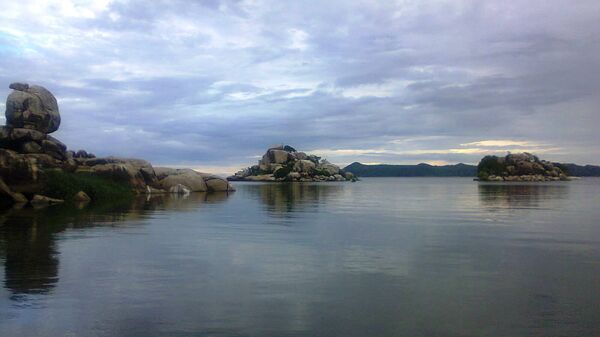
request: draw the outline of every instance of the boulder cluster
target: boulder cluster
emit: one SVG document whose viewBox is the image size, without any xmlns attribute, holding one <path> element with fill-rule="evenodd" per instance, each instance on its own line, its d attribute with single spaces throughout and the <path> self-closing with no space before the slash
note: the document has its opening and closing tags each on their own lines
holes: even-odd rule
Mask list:
<svg viewBox="0 0 600 337">
<path fill-rule="evenodd" d="M 545 160 L 541 160 L 536 156 L 525 152 L 517 154 L 509 154 L 504 157 L 491 156 L 487 156 L 482 159 L 478 165 L 478 180 L 483 181 L 518 181 L 537 182 L 552 181 L 569 180 L 566 170 L 562 168 L 560 164 L 554 163 Z"/>
<path fill-rule="evenodd" d="M 259 161 L 257 165 L 240 170 L 234 175 L 226 178 L 231 181 L 291 181 L 308 182 L 315 181 L 319 182 L 332 181 L 356 181 L 356 177 L 351 172 L 345 172 L 337 166 L 317 156 L 296 151 L 292 146 L 284 145 L 269 148 Z"/>
<path fill-rule="evenodd" d="M 148 162 L 144 160 L 112 157 L 100 158 L 83 150 L 75 151 L 68 150 L 67 146 L 49 134 L 59 129 L 61 119 L 56 98 L 46 89 L 40 86 L 21 83 L 14 83 L 9 86 L 13 90 L 9 95 L 6 102 L 6 126 L 0 126 L 0 199 L 20 203 L 57 203 L 61 201 L 45 197 L 40 194 L 44 187 L 44 171 L 49 170 L 60 170 L 70 173 L 85 172 L 128 184 L 135 193 L 187 193 L 197 191 L 232 191 L 233 189 L 226 180 L 209 174 L 200 173 L 193 170 L 156 169 Z M 90 198 L 78 192 L 75 198 L 83 200 Z"/>
</svg>

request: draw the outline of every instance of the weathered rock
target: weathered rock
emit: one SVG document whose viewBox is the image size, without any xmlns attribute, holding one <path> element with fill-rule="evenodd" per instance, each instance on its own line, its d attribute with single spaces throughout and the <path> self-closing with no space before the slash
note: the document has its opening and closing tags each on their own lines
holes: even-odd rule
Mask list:
<svg viewBox="0 0 600 337">
<path fill-rule="evenodd" d="M 5 183 L 0 176 L 0 195 L 10 199 L 12 203 L 18 204 L 21 203 L 27 203 L 28 201 L 26 197 L 22 194 L 17 192 L 12 191 Z"/>
<path fill-rule="evenodd" d="M 321 171 L 324 171 L 331 175 L 339 174 L 340 170 L 340 168 L 336 165 L 330 163 L 324 160 L 324 162 L 318 165 L 317 169 Z"/>
<path fill-rule="evenodd" d="M 64 203 L 64 200 L 60 199 L 57 199 L 41 195 L 35 194 L 30 202 L 31 205 L 35 207 L 45 206 Z"/>
<path fill-rule="evenodd" d="M 316 164 L 313 162 L 309 160 L 299 160 L 294 164 L 293 169 L 295 172 L 308 173 L 309 173 L 313 172 L 316 168 Z"/>
<path fill-rule="evenodd" d="M 28 88 L 29 90 L 29 85 L 26 83 L 14 82 L 9 85 L 9 88 L 14 90 L 23 91 L 27 91 Z"/>
<path fill-rule="evenodd" d="M 79 191 L 73 196 L 73 200 L 77 202 L 90 202 L 91 200 L 91 198 L 83 191 Z"/>
<path fill-rule="evenodd" d="M 47 135 L 39 131 L 31 129 L 21 128 L 8 128 L 10 131 L 10 139 L 13 141 L 41 141 L 46 139 Z"/>
<path fill-rule="evenodd" d="M 43 87 L 35 85 L 29 86 L 23 83 L 12 83 L 9 87 L 15 90 L 7 96 L 6 107 L 6 122 L 9 127 L 33 129 L 46 134 L 56 131 L 60 125 L 60 116 L 58 106 L 56 99 L 48 90 Z"/>
<path fill-rule="evenodd" d="M 296 152 L 292 155 L 298 160 L 307 160 L 308 158 L 308 156 L 303 152 Z"/>
<path fill-rule="evenodd" d="M 158 182 L 154 169 L 150 163 L 144 160 L 139 159 L 112 157 L 106 157 L 104 158 L 98 158 L 84 159 L 78 158 L 79 166 L 77 170 L 81 172 L 89 172 L 113 180 L 128 183 L 137 193 L 145 193 L 147 185 L 155 186 Z"/>
<path fill-rule="evenodd" d="M 235 189 L 229 184 L 227 180 L 214 175 L 210 174 L 201 173 L 202 177 L 203 177 L 209 192 L 224 192 L 235 191 Z"/>
<path fill-rule="evenodd" d="M 38 153 L 42 152 L 42 146 L 41 146 L 36 142 L 32 141 L 28 141 L 23 143 L 22 143 L 20 147 L 20 152 L 23 153 Z"/>
<path fill-rule="evenodd" d="M 281 150 L 269 150 L 270 157 L 271 161 L 271 163 L 279 164 L 283 164 L 287 162 L 288 160 L 289 155 L 287 151 Z"/>
<path fill-rule="evenodd" d="M 156 167 L 155 171 L 159 180 L 158 183 L 162 188 L 168 191 L 173 187 L 180 184 L 185 186 L 192 192 L 206 192 L 208 189 L 203 177 L 197 172 L 191 169 L 176 169 L 160 167 Z"/>
<path fill-rule="evenodd" d="M 65 150 L 60 146 L 56 143 L 49 140 L 42 140 L 41 143 L 42 150 L 46 153 L 53 156 L 54 157 L 58 156 L 57 160 L 58 159 L 66 159 Z M 56 156 L 54 155 L 52 154 L 56 154 Z"/>
<path fill-rule="evenodd" d="M 38 176 L 40 169 L 35 158 L 28 157 L 33 155 L 23 155 L 11 150 L 5 149 L 0 149 L 0 177 L 4 178 L 5 183 L 12 187 L 19 192 L 23 192 L 25 191 L 18 188 L 22 188 L 28 191 L 26 187 L 30 187 L 38 182 Z"/>
</svg>

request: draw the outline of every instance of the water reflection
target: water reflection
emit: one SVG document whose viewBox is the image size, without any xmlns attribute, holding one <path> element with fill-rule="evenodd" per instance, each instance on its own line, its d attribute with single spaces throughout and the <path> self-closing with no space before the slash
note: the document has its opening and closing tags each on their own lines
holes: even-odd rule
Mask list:
<svg viewBox="0 0 600 337">
<path fill-rule="evenodd" d="M 570 185 L 563 183 L 540 183 L 518 184 L 486 183 L 478 183 L 479 198 L 482 204 L 487 207 L 498 208 L 539 208 L 549 201 L 559 199 L 567 199 L 570 189 Z"/>
<path fill-rule="evenodd" d="M 85 205 L 63 205 L 39 209 L 27 208 L 16 208 L 3 211 L 0 215 L 0 259 L 4 260 L 5 270 L 4 286 L 14 294 L 13 299 L 18 300 L 21 294 L 44 294 L 52 290 L 58 280 L 59 255 L 56 246 L 56 235 L 68 229 L 76 229 L 97 226 L 117 226 L 121 223 L 145 219 L 149 212 L 160 210 L 178 211 L 195 210 L 203 204 L 218 203 L 226 200 L 229 194 L 224 193 L 195 193 L 185 196 L 174 196 L 168 195 L 151 197 L 137 198 L 133 201 L 96 203 Z"/>
<path fill-rule="evenodd" d="M 247 186 L 249 191 L 253 194 L 258 195 L 260 200 L 266 207 L 266 209 L 270 215 L 278 217 L 292 217 L 294 212 L 308 212 L 313 211 L 325 205 L 328 200 L 335 198 L 343 191 L 343 186 L 335 183 L 308 184 L 304 183 L 289 183 L 287 184 L 255 184 Z"/>
</svg>

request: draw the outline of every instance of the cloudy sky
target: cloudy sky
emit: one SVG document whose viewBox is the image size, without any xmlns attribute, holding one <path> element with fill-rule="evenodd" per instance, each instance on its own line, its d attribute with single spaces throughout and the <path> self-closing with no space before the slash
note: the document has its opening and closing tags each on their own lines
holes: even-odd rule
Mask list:
<svg viewBox="0 0 600 337">
<path fill-rule="evenodd" d="M 141 157 L 161 165 L 188 166 L 214 172 L 230 172 L 253 163 L 270 145 L 282 143 L 328 157 L 333 163 L 476 163 L 481 155 L 526 150 L 552 160 L 600 164 L 600 2 L 596 0 L 394 1 L 173 1 L 110 1 L 47 0 L 43 1 L 3 1 L 0 17 L 0 95 L 7 96 L 9 82 L 20 81 L 44 85 L 58 97 L 63 123 L 55 135 L 73 149 L 82 148 L 97 154 Z"/>
</svg>

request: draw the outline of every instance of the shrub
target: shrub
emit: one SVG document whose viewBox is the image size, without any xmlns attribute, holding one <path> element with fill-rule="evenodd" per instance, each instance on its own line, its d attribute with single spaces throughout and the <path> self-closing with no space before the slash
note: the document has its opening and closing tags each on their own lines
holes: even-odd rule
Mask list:
<svg viewBox="0 0 600 337">
<path fill-rule="evenodd" d="M 286 166 L 283 166 L 275 171 L 274 173 L 274 177 L 277 178 L 283 178 L 285 177 L 292 171 L 290 167 Z"/>
<path fill-rule="evenodd" d="M 43 193 L 48 196 L 65 200 L 70 200 L 77 192 L 82 191 L 86 193 L 93 200 L 115 200 L 132 199 L 134 194 L 130 187 L 126 184 L 118 183 L 114 181 L 87 173 L 70 173 L 59 170 L 48 170 L 44 172 L 43 180 L 44 184 L 44 189 Z"/>
<path fill-rule="evenodd" d="M 315 175 L 327 176 L 331 176 L 331 173 L 329 171 L 322 169 L 315 169 Z"/>
<path fill-rule="evenodd" d="M 478 165 L 478 172 L 477 174 L 480 179 L 486 179 L 490 175 L 502 175 L 506 170 L 505 165 L 498 161 L 498 157 L 494 156 L 485 156 Z"/>
</svg>

